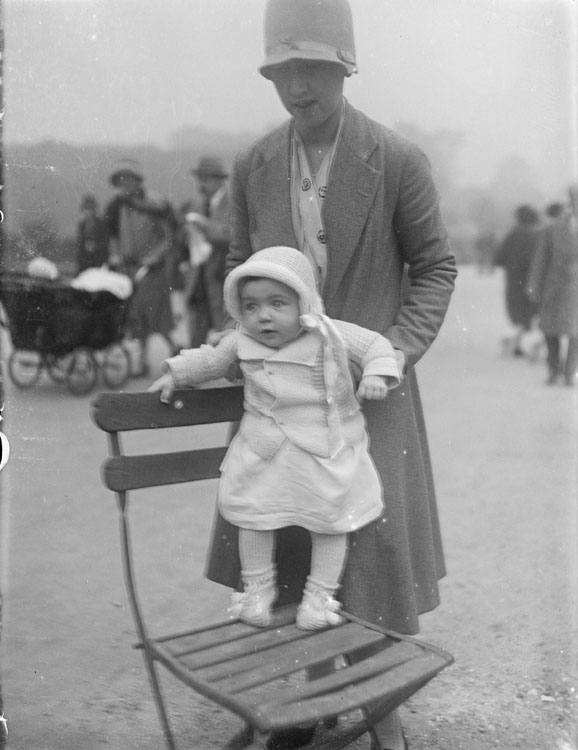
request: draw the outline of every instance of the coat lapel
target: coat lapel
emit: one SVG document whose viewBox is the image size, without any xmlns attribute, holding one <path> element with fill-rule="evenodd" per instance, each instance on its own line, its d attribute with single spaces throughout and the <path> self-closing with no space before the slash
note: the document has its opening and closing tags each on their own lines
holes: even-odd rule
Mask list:
<svg viewBox="0 0 578 750">
<path fill-rule="evenodd" d="M 290 181 L 290 122 L 287 122 L 271 135 L 262 149 L 263 162 L 261 166 L 250 174 L 248 181 L 248 205 L 257 207 L 258 224 L 252 228 L 252 248 L 253 252 L 272 246 L 286 246 L 299 248 L 294 231 L 291 210 Z M 270 205 L 274 200 L 274 211 L 260 211 L 261 207 Z"/>
<path fill-rule="evenodd" d="M 325 225 L 328 236 L 329 272 L 324 294 L 326 300 L 338 288 L 358 244 L 369 214 L 382 174 L 367 162 L 377 146 L 377 142 L 366 121 L 358 117 L 355 109 L 347 102 L 342 135 L 332 166 L 330 186 L 325 203 L 324 212 Z"/>
</svg>

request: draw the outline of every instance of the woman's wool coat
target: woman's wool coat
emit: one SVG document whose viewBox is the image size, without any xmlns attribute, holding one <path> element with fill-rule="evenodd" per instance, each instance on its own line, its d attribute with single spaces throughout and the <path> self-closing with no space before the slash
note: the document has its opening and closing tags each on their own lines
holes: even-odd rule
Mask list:
<svg viewBox="0 0 578 750">
<path fill-rule="evenodd" d="M 558 337 L 564 335 L 578 338 L 578 233 L 576 229 L 576 219 L 569 214 L 545 229 L 542 233 L 533 261 L 528 280 L 528 292 L 539 304 L 539 326 L 546 335 Z"/>
<path fill-rule="evenodd" d="M 494 264 L 504 268 L 505 272 L 506 292 L 505 291 L 507 313 L 512 324 L 516 326 L 522 326 L 526 329 L 530 328 L 537 311 L 536 305 L 528 296 L 526 288 L 529 273 L 541 232 L 534 226 L 517 225 L 507 234 L 496 255 Z"/>
<path fill-rule="evenodd" d="M 427 158 L 419 148 L 345 103 L 343 131 L 335 154 L 324 210 L 329 270 L 322 294 L 328 315 L 379 332 L 404 353 L 408 367 L 403 383 L 382 402 L 367 403 L 364 407 L 370 438 L 370 452 L 382 478 L 386 515 L 350 536 L 350 549 L 339 597 L 347 611 L 403 633 L 418 633 L 418 614 L 431 610 L 439 604 L 438 582 L 445 570 L 435 494 L 424 420 L 414 367 L 436 337 L 448 307 L 457 271 L 441 216 Z M 232 241 L 228 259 L 229 270 L 242 262 L 252 253 L 273 245 L 298 246 L 291 217 L 290 170 L 291 126 L 288 122 L 237 156 L 232 179 Z M 281 602 L 299 600 L 309 567 L 309 534 L 293 527 L 278 534 L 277 549 Z M 236 529 L 217 516 L 207 568 L 208 578 L 233 587 L 240 585 Z"/>
</svg>

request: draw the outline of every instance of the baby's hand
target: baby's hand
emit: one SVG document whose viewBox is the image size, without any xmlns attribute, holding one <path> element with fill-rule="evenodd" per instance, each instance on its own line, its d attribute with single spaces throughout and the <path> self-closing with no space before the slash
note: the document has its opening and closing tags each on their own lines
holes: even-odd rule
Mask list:
<svg viewBox="0 0 578 750">
<path fill-rule="evenodd" d="M 389 390 L 383 377 L 375 375 L 366 375 L 361 380 L 356 394 L 359 400 L 384 400 Z"/>
<path fill-rule="evenodd" d="M 176 387 L 175 382 L 171 373 L 167 372 L 155 381 L 152 384 L 147 390 L 150 392 L 160 391 L 160 401 L 168 404 Z"/>
<path fill-rule="evenodd" d="M 211 329 L 207 336 L 207 343 L 211 346 L 215 347 L 229 334 L 234 330 L 232 329 L 226 329 L 219 331 Z"/>
</svg>

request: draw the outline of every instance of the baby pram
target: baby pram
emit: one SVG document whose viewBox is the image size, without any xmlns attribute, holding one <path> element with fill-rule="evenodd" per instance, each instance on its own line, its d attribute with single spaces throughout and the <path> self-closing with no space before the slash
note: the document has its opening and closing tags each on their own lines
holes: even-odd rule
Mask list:
<svg viewBox="0 0 578 750">
<path fill-rule="evenodd" d="M 30 388 L 38 382 L 44 369 L 55 382 L 65 382 L 69 390 L 77 396 L 93 390 L 100 372 L 108 388 L 119 388 L 127 381 L 130 368 L 130 356 L 122 344 L 129 299 L 120 299 L 109 291 L 88 291 L 75 288 L 63 280 L 51 281 L 14 273 L 4 274 L 0 282 L 0 297 L 5 311 L 12 349 L 8 362 L 8 372 L 13 383 L 20 388 Z"/>
</svg>

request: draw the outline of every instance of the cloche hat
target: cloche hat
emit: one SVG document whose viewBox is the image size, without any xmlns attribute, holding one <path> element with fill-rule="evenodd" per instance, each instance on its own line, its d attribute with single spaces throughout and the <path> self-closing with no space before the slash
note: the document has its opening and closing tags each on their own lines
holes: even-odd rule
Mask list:
<svg viewBox="0 0 578 750">
<path fill-rule="evenodd" d="M 348 0 L 268 0 L 265 11 L 264 30 L 265 59 L 258 71 L 266 78 L 271 78 L 271 69 L 292 60 L 301 60 L 324 61 L 338 64 L 344 68 L 346 77 L 357 72 L 356 56 L 352 17 Z"/>
<path fill-rule="evenodd" d="M 124 176 L 132 176 L 136 178 L 140 181 L 144 179 L 143 174 L 143 170 L 138 161 L 130 158 L 124 158 L 117 161 L 112 170 L 110 176 L 110 181 L 113 186 L 117 186 L 121 177 Z"/>
<path fill-rule="evenodd" d="M 192 175 L 201 176 L 225 178 L 229 176 L 221 159 L 218 156 L 208 155 L 200 158 L 196 167 L 190 170 Z"/>
</svg>

